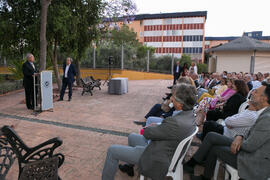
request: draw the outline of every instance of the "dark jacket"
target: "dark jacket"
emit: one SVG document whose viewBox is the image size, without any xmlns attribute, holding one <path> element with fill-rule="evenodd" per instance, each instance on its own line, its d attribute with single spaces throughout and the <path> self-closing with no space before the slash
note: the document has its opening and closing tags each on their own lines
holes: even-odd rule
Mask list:
<svg viewBox="0 0 270 180">
<path fill-rule="evenodd" d="M 70 65 L 67 75 L 68 82 L 73 83 L 75 81 L 74 76 L 76 76 L 76 72 L 75 68 L 73 64 L 70 64 Z M 65 72 L 66 64 L 64 64 L 63 67 L 63 81 L 65 77 Z"/>
<path fill-rule="evenodd" d="M 179 69 L 178 73 L 176 72 L 177 66 L 178 65 L 174 65 L 173 71 L 174 75 L 179 75 L 180 77 L 180 75 L 183 70 L 183 69 L 179 64 Z"/>
<path fill-rule="evenodd" d="M 35 65 L 35 70 L 29 61 L 27 61 L 23 64 L 22 69 L 24 77 L 23 80 L 23 84 L 25 88 L 33 88 L 33 74 L 37 72 L 36 67 Z"/>
<path fill-rule="evenodd" d="M 247 84 L 247 85 L 250 91 L 251 89 L 252 91 L 253 85 L 251 81 L 250 80 Z"/>
<path fill-rule="evenodd" d="M 246 97 L 245 97 L 238 93 L 236 93 L 228 99 L 223 108 L 223 112 L 222 110 L 223 115 L 223 119 L 227 118 L 228 117 L 238 113 L 239 108 L 242 103 L 246 101 Z"/>
<path fill-rule="evenodd" d="M 213 79 L 209 81 L 208 85 L 207 85 L 209 89 L 212 89 L 215 85 L 216 87 L 217 81 L 216 79 L 215 79 Z"/>
<path fill-rule="evenodd" d="M 139 161 L 138 165 L 140 173 L 145 176 L 151 178 L 155 180 L 164 180 L 166 175 L 173 156 L 178 145 L 182 140 L 192 134 L 196 127 L 194 121 L 194 117 L 192 111 L 183 111 L 178 114 L 174 116 L 164 119 L 161 125 L 153 127 L 148 127 L 144 130 L 143 135 L 145 138 L 151 140 L 150 144 L 146 147 Z"/>
</svg>

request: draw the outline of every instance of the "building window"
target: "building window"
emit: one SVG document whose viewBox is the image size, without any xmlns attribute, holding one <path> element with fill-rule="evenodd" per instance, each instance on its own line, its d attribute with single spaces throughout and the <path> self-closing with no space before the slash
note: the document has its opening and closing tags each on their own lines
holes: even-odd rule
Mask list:
<svg viewBox="0 0 270 180">
<path fill-rule="evenodd" d="M 143 37 L 143 34 L 140 30 L 140 37 Z"/>
<path fill-rule="evenodd" d="M 198 54 L 199 52 L 199 48 L 196 48 L 196 52 L 194 53 Z"/>
</svg>

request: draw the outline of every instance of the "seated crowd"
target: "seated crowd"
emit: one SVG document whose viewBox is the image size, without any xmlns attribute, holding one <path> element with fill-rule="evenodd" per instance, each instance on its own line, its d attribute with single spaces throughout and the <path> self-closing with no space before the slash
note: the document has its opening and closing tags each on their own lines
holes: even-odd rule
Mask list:
<svg viewBox="0 0 270 180">
<path fill-rule="evenodd" d="M 269 73 L 262 74 L 262 73 L 253 74 L 247 73 L 229 73 L 225 71 L 221 74 L 215 73 L 203 73 L 199 76 L 193 72 L 189 73 L 185 71 L 184 75 L 180 76 L 178 80 L 175 81 L 176 85 L 167 88 L 172 90 L 163 98 L 164 102 L 160 104 L 155 104 L 145 116 L 145 121 L 134 121 L 134 123 L 143 127 L 140 134 L 131 133 L 128 137 L 128 146 L 118 145 L 113 145 L 109 147 L 102 174 L 102 180 L 108 180 L 113 179 L 118 168 L 130 176 L 134 176 L 134 165 L 137 165 L 139 173 L 154 180 L 164 180 L 168 171 L 169 166 L 175 151 L 179 143 L 194 132 L 197 125 L 200 131 L 196 135 L 202 142 L 199 148 L 190 160 L 184 163 L 184 171 L 190 174 L 192 180 L 210 180 L 213 176 L 217 159 L 218 159 L 238 170 L 238 174 L 241 179 L 250 180 L 257 179 L 268 180 L 270 177 L 270 86 L 270 78 Z M 199 165 L 205 166 L 203 175 L 198 176 L 194 176 L 194 166 Z M 118 165 L 119 160 L 127 163 Z"/>
</svg>

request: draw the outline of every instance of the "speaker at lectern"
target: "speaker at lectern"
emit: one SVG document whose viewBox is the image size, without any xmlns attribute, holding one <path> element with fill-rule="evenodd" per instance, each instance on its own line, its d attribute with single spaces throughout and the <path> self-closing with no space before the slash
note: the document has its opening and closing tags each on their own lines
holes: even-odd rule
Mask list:
<svg viewBox="0 0 270 180">
<path fill-rule="evenodd" d="M 41 73 L 37 74 L 34 75 L 34 103 L 35 101 L 34 111 L 41 111 L 52 110 L 53 108 L 53 91 L 52 72 L 50 71 L 42 71 Z"/>
</svg>

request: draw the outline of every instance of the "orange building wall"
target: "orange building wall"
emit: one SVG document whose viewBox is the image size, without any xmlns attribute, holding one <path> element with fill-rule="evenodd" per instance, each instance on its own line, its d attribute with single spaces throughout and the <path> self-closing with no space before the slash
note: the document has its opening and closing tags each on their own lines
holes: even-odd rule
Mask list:
<svg viewBox="0 0 270 180">
<path fill-rule="evenodd" d="M 227 43 L 230 41 L 226 40 L 225 41 L 223 40 L 220 40 L 216 41 L 210 41 L 209 48 L 211 48 L 215 46 L 219 46 L 218 45 Z"/>
<path fill-rule="evenodd" d="M 269 43 L 270 45 L 270 40 L 261 40 L 262 42 Z"/>
<path fill-rule="evenodd" d="M 203 35 L 204 39 L 203 37 L 202 51 L 202 56 L 201 59 L 203 64 L 204 62 L 204 58 L 205 44 L 205 20 L 206 20 L 204 16 L 204 24 L 203 22 L 204 26 L 203 31 Z"/>
<path fill-rule="evenodd" d="M 141 20 L 137 20 L 135 21 L 131 22 L 133 23 L 128 24 L 128 26 L 130 29 L 134 29 L 132 30 L 137 33 L 137 40 L 138 38 L 139 42 L 144 43 L 144 25 L 143 20 L 139 21 Z M 142 32 L 142 36 L 140 36 L 140 32 Z M 142 25 L 141 23 L 142 21 Z"/>
</svg>

